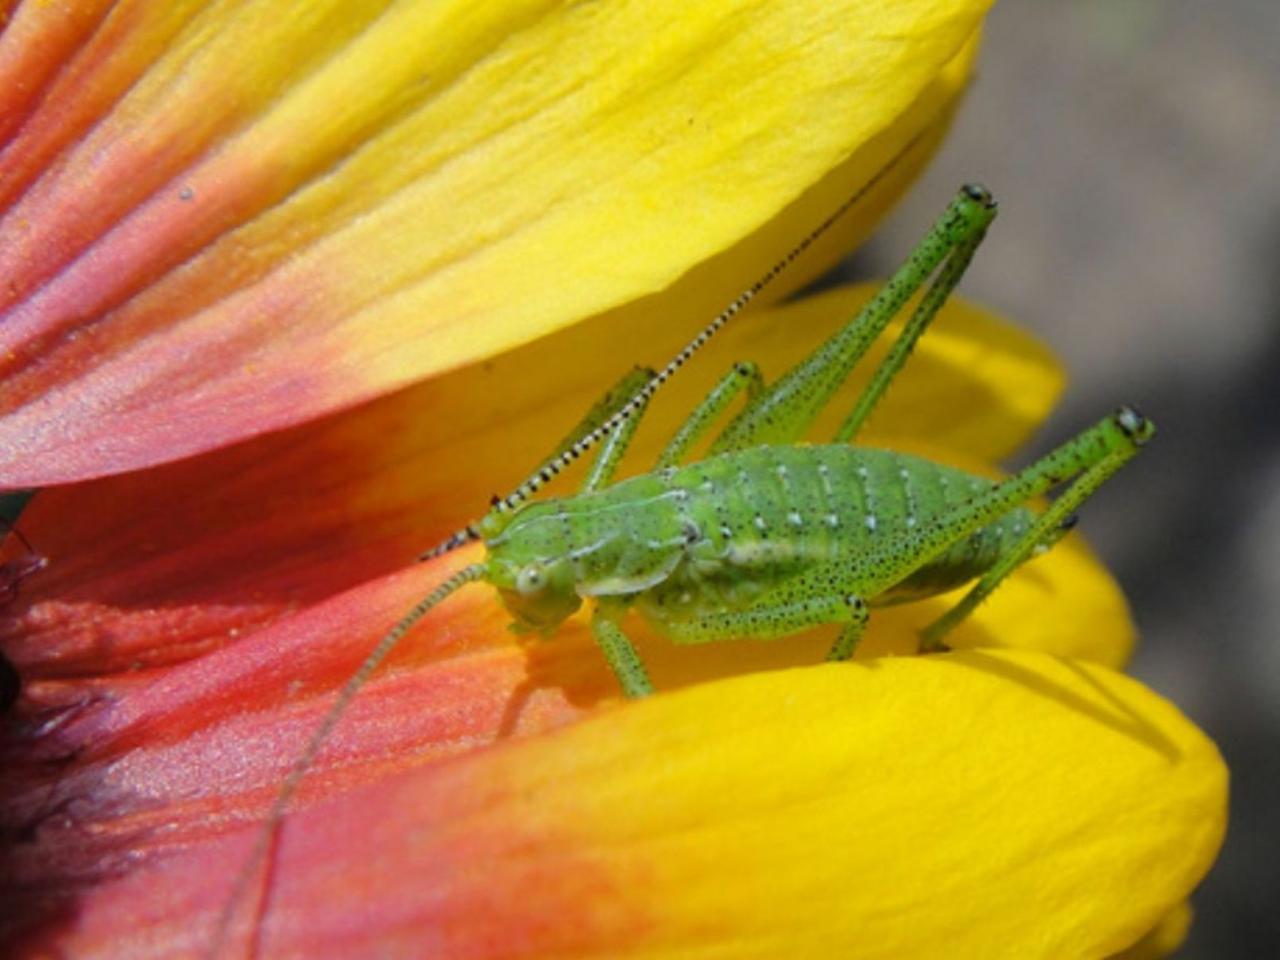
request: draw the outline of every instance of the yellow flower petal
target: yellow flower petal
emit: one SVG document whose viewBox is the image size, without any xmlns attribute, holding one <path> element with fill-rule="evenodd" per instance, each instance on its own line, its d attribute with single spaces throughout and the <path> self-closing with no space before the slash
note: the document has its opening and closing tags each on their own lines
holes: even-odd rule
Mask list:
<svg viewBox="0 0 1280 960">
<path fill-rule="evenodd" d="M 1214 746 L 1169 704 L 1120 674 L 1036 655 L 990 652 L 768 674 L 701 687 L 583 724 L 508 757 L 513 782 L 529 787 L 502 817 L 538 832 L 540 825 L 574 825 L 564 853 L 634 880 L 628 905 L 648 904 L 652 928 L 616 944 L 621 956 L 674 956 L 722 937 L 735 956 L 980 957 L 1081 957 L 1102 955 L 1132 942 L 1187 894 L 1211 864 L 1223 834 L 1226 771 Z"/>
<path fill-rule="evenodd" d="M 1189 903 L 1183 902 L 1173 909 L 1150 931 L 1131 947 L 1114 956 L 1111 960 L 1156 960 L 1173 955 L 1185 941 L 1195 914 Z"/>
<path fill-rule="evenodd" d="M 46 484 L 151 464 L 308 419 L 485 357 L 669 286 L 692 267 L 762 229 L 745 260 L 779 255 L 770 219 L 789 227 L 788 246 L 818 219 L 785 220 L 779 210 L 830 210 L 822 182 L 839 196 L 891 169 L 841 235 L 864 230 L 935 145 L 964 82 L 985 1 L 722 3 L 402 3 L 370 6 L 315 0 L 301 13 L 274 2 L 164 6 L 140 1 L 108 13 L 70 70 L 107 115 L 96 116 L 63 84 L 55 106 L 39 105 L 21 130 L 19 148 L 0 156 L 0 180 L 13 194 L 0 226 L 5 323 L 0 326 L 0 442 L 8 484 Z M 29 13 L 34 26 L 0 42 L 35 44 L 58 31 L 59 7 Z M 730 286 L 710 282 L 723 261 L 701 284 L 718 304 L 754 277 L 732 269 Z M 667 303 L 705 315 L 704 301 Z"/>
<path fill-rule="evenodd" d="M 340 944 L 349 953 L 370 954 L 415 945 L 417 952 L 454 958 L 505 957 L 963 958 L 1105 957 L 1134 943 L 1187 895 L 1211 864 L 1223 836 L 1227 772 L 1214 746 L 1172 706 L 1131 680 L 1103 668 L 1027 653 L 977 652 L 829 666 L 750 676 L 658 696 L 556 731 L 433 765 L 302 811 L 289 820 L 273 861 L 271 890 L 259 935 L 263 955 L 305 954 Z M 210 882 L 242 858 L 245 845 L 239 837 L 91 891 L 77 904 L 76 920 L 46 943 L 71 952 L 97 944 L 175 952 L 202 948 L 227 886 Z M 355 898 L 370 906 L 356 915 L 332 907 Z"/>
</svg>

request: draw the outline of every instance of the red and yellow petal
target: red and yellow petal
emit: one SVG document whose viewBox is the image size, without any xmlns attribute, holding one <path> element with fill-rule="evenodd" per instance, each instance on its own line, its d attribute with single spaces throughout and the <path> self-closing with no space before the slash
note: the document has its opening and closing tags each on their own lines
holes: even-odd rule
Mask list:
<svg viewBox="0 0 1280 960">
<path fill-rule="evenodd" d="M 671 285 L 695 265 L 738 245 L 742 254 L 707 270 L 699 286 L 718 303 L 751 279 L 741 268 L 774 259 L 800 235 L 784 208 L 830 210 L 824 185 L 843 195 L 889 168 L 888 182 L 851 217 L 844 234 L 863 232 L 936 140 L 965 81 L 984 0 L 949 3 L 794 2 L 774 5 L 651 2 L 475 4 L 202 4 L 137 1 L 88 7 L 70 24 L 57 6 L 24 5 L 0 43 L 0 67 L 25 64 L 44 84 L 39 97 L 10 93 L 22 121 L 0 155 L 7 208 L 0 219 L 4 320 L 0 328 L 0 484 L 43 485 L 155 464 L 316 417 L 492 355 L 653 293 L 652 310 L 700 317 L 705 303 L 683 299 Z"/>
<path fill-rule="evenodd" d="M 317 727 L 333 695 L 390 625 L 452 568 L 479 558 L 478 548 L 343 592 L 250 633 L 220 650 L 165 668 L 102 675 L 97 679 L 29 683 L 24 715 L 59 717 L 59 725 L 36 734 L 19 754 L 35 764 L 29 788 L 12 790 L 5 812 L 8 821 L 36 816 L 47 803 L 47 761 L 75 756 L 75 772 L 62 774 L 60 790 L 91 783 L 77 809 L 80 823 L 93 823 L 97 844 L 53 833 L 45 841 L 72 849 L 54 860 L 83 862 L 85 871 L 123 835 L 133 836 L 132 857 L 142 858 L 262 815 L 309 732 Z M 568 724 L 620 695 L 617 683 L 590 636 L 584 614 L 569 620 L 549 640 L 523 645 L 506 629 L 507 617 L 489 588 L 480 583 L 453 595 L 403 641 L 384 670 L 366 687 L 308 776 L 299 803 L 447 756 Z M 1091 599 L 1116 594 L 1104 572 L 1094 590 L 1071 579 L 1074 548 L 1070 540 L 1020 573 L 950 639 L 958 646 L 1025 645 L 1094 653 L 1105 662 L 1119 658 L 1105 640 L 1132 634 L 1127 616 L 1087 616 Z M 626 624 L 660 691 L 820 662 L 833 639 L 829 628 L 771 642 L 744 640 L 682 647 L 652 633 L 638 617 Z M 945 608 L 947 600 L 877 610 L 858 653 L 860 660 L 915 652 L 920 628 Z M 1027 603 L 1048 627 L 1024 638 Z M 213 778 L 192 772 L 218 770 Z"/>
<path fill-rule="evenodd" d="M 1107 670 L 1030 653 L 974 652 L 761 674 L 663 695 L 547 734 L 439 763 L 302 812 L 289 819 L 276 852 L 259 932 L 263 955 L 301 955 L 322 951 L 480 957 L 846 956 L 864 958 L 1100 956 L 1125 950 L 1181 901 L 1210 865 L 1223 835 L 1227 772 L 1214 746 L 1171 706 L 1135 682 Z M 58 949 L 86 956 L 126 952 L 142 958 L 201 950 L 251 839 L 248 830 L 89 892 L 78 904 L 74 924 L 50 925 L 27 941 L 27 949 Z M 233 929 L 238 942 L 248 936 L 247 910 Z"/>
<path fill-rule="evenodd" d="M 483 510 L 490 494 L 517 484 L 611 381 L 637 359 L 660 364 L 689 334 L 679 317 L 665 315 L 648 323 L 654 346 L 646 358 L 619 358 L 608 349 L 609 329 L 594 322 L 371 404 L 356 411 L 160 468 L 44 491 L 23 516 L 24 531 L 50 563 L 23 585 L 17 601 L 0 612 L 0 634 L 8 654 L 29 676 L 94 675 L 187 659 L 407 564 L 426 546 Z M 971 453 L 966 465 L 1007 454 L 1051 408 L 1061 388 L 1062 373 L 1043 348 L 1025 335 L 959 300 L 948 304 L 870 424 L 870 440 L 899 446 L 926 441 L 954 460 Z M 773 378 L 856 312 L 870 288 L 834 290 L 779 309 L 743 316 L 664 389 L 640 431 L 628 469 L 643 470 L 675 424 L 734 360 L 758 359 Z M 1069 605 L 1089 603 L 1051 580 L 1037 598 L 1065 612 L 1053 628 L 1061 638 L 1100 634 L 1081 631 Z M 855 377 L 848 396 L 869 376 L 882 344 Z M 837 403 L 815 437 L 846 412 Z M 1036 570 L 1052 570 L 1053 556 L 1037 562 Z M 1099 590 L 1111 582 L 1098 574 Z"/>
<path fill-rule="evenodd" d="M 27 953 L 165 955 L 202 950 L 262 813 L 339 685 L 391 621 L 467 554 L 397 573 L 417 551 L 519 478 L 610 379 L 635 362 L 659 362 L 856 187 L 869 187 L 851 214 L 772 294 L 797 286 L 867 230 L 934 148 L 969 74 L 982 3 L 682 5 L 676 18 L 648 4 L 293 4 L 125 2 L 18 6 L 0 44 L 0 267 L 5 273 L 0 331 L 0 484 L 68 481 L 208 453 L 138 474 L 80 483 L 42 496 L 23 525 L 51 562 L 4 612 L 3 639 L 29 681 L 9 738 L 0 821 L 26 839 L 10 859 L 10 928 Z M 622 709 L 601 708 L 618 690 L 579 616 L 547 644 L 517 646 L 490 591 L 474 585 L 434 611 L 355 701 L 295 800 L 260 927 L 266 954 L 392 951 L 458 956 L 1099 955 L 1166 948 L 1178 937 L 1178 906 L 1214 857 L 1224 820 L 1225 772 L 1212 746 L 1167 704 L 1107 670 L 1022 651 L 896 660 L 948 598 L 877 614 L 857 664 L 805 669 L 831 642 L 828 630 L 785 641 L 676 648 L 629 624 L 664 696 Z M 988 463 L 1013 451 L 1054 402 L 1062 375 L 1040 348 L 961 304 L 950 306 L 865 438 Z M 1120 664 L 1133 640 L 1122 597 L 1082 546 L 1071 541 L 1025 569 L 952 638 L 957 646 L 1019 645 Z M 772 375 L 842 318 L 865 293 L 840 290 L 767 315 L 741 319 L 655 407 L 651 420 L 669 426 L 733 359 L 759 359 Z M 641 470 L 659 435 L 651 429 L 635 458 Z"/>
</svg>

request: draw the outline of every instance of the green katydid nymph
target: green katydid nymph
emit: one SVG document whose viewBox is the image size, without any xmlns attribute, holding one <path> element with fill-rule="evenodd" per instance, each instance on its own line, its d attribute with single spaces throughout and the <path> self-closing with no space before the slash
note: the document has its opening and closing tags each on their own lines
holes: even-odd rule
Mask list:
<svg viewBox="0 0 1280 960">
<path fill-rule="evenodd" d="M 985 187 L 965 185 L 890 280 L 857 315 L 801 362 L 769 386 L 753 362 L 734 364 L 674 433 L 649 471 L 614 483 L 615 472 L 651 398 L 666 381 L 861 197 L 856 193 L 732 303 L 661 369 L 631 371 L 592 409 L 527 481 L 424 557 L 436 556 L 476 539 L 484 543 L 486 559 L 457 571 L 434 589 L 391 629 L 347 683 L 294 765 L 275 802 L 259 845 L 220 921 L 218 942 L 225 933 L 232 908 L 306 770 L 352 698 L 389 651 L 425 613 L 467 584 L 484 583 L 495 589 L 518 629 L 550 636 L 584 604 L 591 604 L 591 631 L 628 698 L 653 692 L 644 665 L 622 627 L 624 613 L 635 609 L 660 633 L 682 644 L 744 637 L 777 638 L 827 623 L 835 627 L 829 660 L 851 658 L 873 607 L 932 596 L 976 580 L 965 597 L 922 632 L 922 650 L 942 650 L 945 635 L 1026 558 L 1052 546 L 1073 522 L 1075 509 L 1151 437 L 1155 427 L 1132 408 L 1124 406 L 1001 483 L 913 456 L 852 445 L 860 429 L 965 271 L 997 211 Z M 800 442 L 873 341 L 926 283 L 915 310 L 834 437 L 819 445 Z M 578 493 L 533 501 L 539 489 L 594 447 L 597 451 Z M 690 455 L 740 398 L 741 408 L 711 442 L 708 456 L 690 462 Z M 1040 514 L 1026 502 L 1070 480 L 1068 487 Z"/>
<path fill-rule="evenodd" d="M 636 371 L 618 385 L 528 482 L 432 554 L 475 538 L 485 542 L 487 559 L 456 574 L 442 590 L 481 580 L 496 588 L 518 629 L 551 634 L 586 601 L 594 603 L 591 630 L 628 697 L 653 692 L 642 663 L 619 624 L 624 612 L 636 608 L 659 633 L 685 644 L 741 637 L 780 638 L 823 623 L 840 626 L 828 658 L 850 658 L 872 606 L 927 597 L 979 579 L 966 598 L 923 632 L 923 649 L 940 649 L 943 636 L 1023 560 L 1055 542 L 1073 521 L 1073 511 L 1153 434 L 1153 425 L 1131 408 L 1122 408 L 1002 484 L 906 454 L 852 446 L 851 441 L 966 268 L 995 214 L 995 202 L 983 187 L 965 186 L 897 273 L 856 318 L 768 388 L 754 363 L 736 363 L 679 428 L 648 473 L 610 483 L 652 392 L 733 313 L 723 315 L 660 374 Z M 863 353 L 908 299 L 936 272 L 936 277 L 898 340 L 830 444 L 798 444 Z M 602 438 L 606 438 L 581 489 L 573 496 L 528 502 L 530 494 Z M 713 442 L 707 458 L 684 464 L 692 448 L 741 393 L 747 402 Z M 1021 504 L 1070 478 L 1075 482 L 1039 517 Z"/>
</svg>

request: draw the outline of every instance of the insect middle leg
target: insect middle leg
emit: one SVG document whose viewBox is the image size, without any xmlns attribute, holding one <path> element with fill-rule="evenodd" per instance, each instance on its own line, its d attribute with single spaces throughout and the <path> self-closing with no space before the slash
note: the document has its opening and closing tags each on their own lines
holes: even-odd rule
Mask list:
<svg viewBox="0 0 1280 960">
<path fill-rule="evenodd" d="M 958 283 L 996 213 L 996 204 L 984 187 L 966 185 L 893 276 L 850 322 L 763 392 L 732 421 L 711 447 L 714 454 L 769 443 L 791 443 L 800 439 L 884 328 L 937 270 L 937 276 L 839 432 L 840 441 L 851 439 L 907 358 L 911 348 Z"/>
<path fill-rule="evenodd" d="M 753 362 L 739 362 L 735 363 L 703 400 L 699 403 L 673 436 L 655 462 L 654 469 L 659 469 L 679 463 L 712 426 L 717 418 L 741 392 L 746 391 L 749 402 L 759 396 L 765 387 L 758 365 Z"/>
<path fill-rule="evenodd" d="M 755 599 L 748 609 L 703 615 L 687 620 L 668 620 L 661 623 L 663 630 L 679 643 L 697 643 L 733 638 L 751 637 L 765 639 L 790 635 L 812 627 L 828 624 L 843 624 L 842 629 L 827 656 L 827 660 L 845 660 L 851 657 L 867 623 L 868 609 L 866 602 L 853 591 L 854 584 L 845 582 L 848 578 L 848 567 L 840 569 L 825 565 L 791 578 L 773 590 Z"/>
</svg>

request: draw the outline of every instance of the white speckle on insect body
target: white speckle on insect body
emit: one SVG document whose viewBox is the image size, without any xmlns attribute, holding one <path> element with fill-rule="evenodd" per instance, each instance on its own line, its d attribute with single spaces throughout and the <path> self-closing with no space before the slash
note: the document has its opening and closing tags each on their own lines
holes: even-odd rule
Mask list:
<svg viewBox="0 0 1280 960">
<path fill-rule="evenodd" d="M 819 462 L 818 467 L 818 473 L 823 491 L 828 501 L 834 499 L 835 493 L 832 487 L 829 474 L 829 468 L 825 463 Z"/>
<path fill-rule="evenodd" d="M 825 522 L 830 529 L 837 529 L 840 525 L 840 520 L 837 514 L 833 513 L 828 513 L 825 518 Z"/>
<path fill-rule="evenodd" d="M 869 531 L 874 532 L 877 526 L 877 521 L 875 515 L 866 515 L 865 522 L 866 526 Z"/>
<path fill-rule="evenodd" d="M 616 532 L 611 532 L 590 543 L 572 550 L 568 554 L 570 561 L 578 561 L 600 550 L 616 538 Z"/>
<path fill-rule="evenodd" d="M 754 519 L 754 525 L 759 531 L 763 532 L 767 530 L 767 525 L 765 519 L 760 515 L 756 515 Z"/>
<path fill-rule="evenodd" d="M 904 525 L 906 530 L 911 530 L 917 525 L 916 514 L 918 507 L 915 491 L 913 490 L 911 473 L 904 467 L 899 467 L 898 475 L 904 500 Z"/>
<path fill-rule="evenodd" d="M 803 519 L 800 513 L 796 511 L 791 511 L 788 515 L 788 521 L 794 526 L 798 528 L 803 527 L 804 523 Z"/>
</svg>

